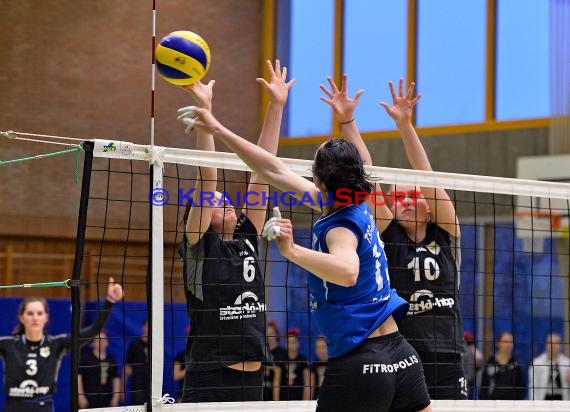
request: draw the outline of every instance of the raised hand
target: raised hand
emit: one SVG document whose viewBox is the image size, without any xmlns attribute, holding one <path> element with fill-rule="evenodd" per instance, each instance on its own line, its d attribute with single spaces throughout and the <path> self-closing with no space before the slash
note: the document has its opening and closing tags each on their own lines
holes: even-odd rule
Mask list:
<svg viewBox="0 0 570 412">
<path fill-rule="evenodd" d="M 191 126 L 204 130 L 206 132 L 215 136 L 224 128 L 222 124 L 217 120 L 209 110 L 202 108 L 190 106 L 179 110 L 187 109 L 186 115 L 192 117 L 192 122 Z"/>
<path fill-rule="evenodd" d="M 107 299 L 111 302 L 115 303 L 123 298 L 123 291 L 122 287 L 119 283 L 115 283 L 113 277 L 109 277 L 109 283 L 107 293 Z"/>
<path fill-rule="evenodd" d="M 354 112 L 361 96 L 364 92 L 364 89 L 359 90 L 352 99 L 348 95 L 348 77 L 345 73 L 342 78 L 340 91 L 331 76 L 326 78 L 330 86 L 330 90 L 321 84 L 320 89 L 326 94 L 328 98 L 321 97 L 320 99 L 324 102 L 330 105 L 333 109 L 338 121 L 341 123 L 351 122 L 354 118 Z"/>
<path fill-rule="evenodd" d="M 197 106 L 204 108 L 210 111 L 212 107 L 213 91 L 213 87 L 215 83 L 215 80 L 210 80 L 207 85 L 200 81 L 187 86 L 182 86 L 182 89 L 191 94 Z"/>
<path fill-rule="evenodd" d="M 403 78 L 400 77 L 398 94 L 396 96 L 394 85 L 390 80 L 389 86 L 393 101 L 392 107 L 385 102 L 380 102 L 380 105 L 383 106 L 387 113 L 395 122 L 397 124 L 405 123 L 410 121 L 413 112 L 413 108 L 422 96 L 420 95 L 414 96 L 415 83 L 413 82 L 409 85 L 406 96 L 403 92 L 404 82 Z"/>
<path fill-rule="evenodd" d="M 276 103 L 281 105 L 285 105 L 288 95 L 289 90 L 295 82 L 295 78 L 286 83 L 287 75 L 287 67 L 281 68 L 280 60 L 276 59 L 274 67 L 270 60 L 266 61 L 269 73 L 269 82 L 262 78 L 257 78 L 256 81 L 265 87 L 269 95 L 269 99 L 272 103 Z"/>
</svg>

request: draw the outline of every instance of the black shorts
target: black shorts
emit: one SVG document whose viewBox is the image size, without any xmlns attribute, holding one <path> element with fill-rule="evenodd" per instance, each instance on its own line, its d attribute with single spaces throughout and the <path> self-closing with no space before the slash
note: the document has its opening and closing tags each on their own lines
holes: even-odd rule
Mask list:
<svg viewBox="0 0 570 412">
<path fill-rule="evenodd" d="M 254 372 L 245 372 L 232 369 L 226 368 L 204 371 L 187 371 L 185 374 L 182 398 L 182 403 L 215 402 L 228 402 L 259 401 L 263 401 L 263 373 L 261 369 Z"/>
<path fill-rule="evenodd" d="M 43 397 L 34 399 L 29 399 L 7 398 L 4 410 L 4 412 L 53 412 L 54 410 L 52 397 L 50 396 Z"/>
<path fill-rule="evenodd" d="M 462 355 L 453 353 L 440 353 L 418 352 L 422 361 L 428 389 L 431 399 L 464 400 L 468 400 L 468 391 L 462 359 Z"/>
<path fill-rule="evenodd" d="M 430 401 L 423 372 L 422 365 L 416 352 L 400 333 L 396 333 L 369 339 L 346 355 L 330 360 L 327 366 L 324 379 L 317 402 L 317 412 L 340 411 L 356 411 L 360 412 L 379 411 L 415 411 L 423 409 L 429 405 Z"/>
</svg>

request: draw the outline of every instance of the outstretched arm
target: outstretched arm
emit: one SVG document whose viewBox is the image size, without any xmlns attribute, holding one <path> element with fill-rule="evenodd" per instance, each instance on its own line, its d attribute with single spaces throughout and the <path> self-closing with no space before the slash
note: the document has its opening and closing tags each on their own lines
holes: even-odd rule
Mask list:
<svg viewBox="0 0 570 412">
<path fill-rule="evenodd" d="M 296 80 L 293 79 L 286 83 L 287 73 L 287 67 L 281 68 L 280 62 L 277 58 L 274 68 L 271 61 L 267 60 L 267 64 L 269 72 L 269 82 L 262 78 L 255 79 L 267 90 L 269 97 L 269 104 L 261 133 L 258 142 L 259 147 L 274 155 L 277 153 L 283 110 L 287 100 L 289 90 Z M 265 207 L 262 193 L 268 191 L 268 186 L 258 173 L 254 173 L 251 178 L 248 188 L 248 203 L 253 204 L 258 204 L 258 206 L 251 206 L 245 205 L 243 211 L 257 229 L 257 233 L 260 234 L 264 226 L 266 215 L 266 207 Z"/>
<path fill-rule="evenodd" d="M 274 186 L 283 191 L 289 191 L 294 192 L 297 199 L 302 199 L 305 193 L 311 197 L 312 203 L 309 205 L 305 197 L 305 204 L 316 210 L 320 210 L 319 197 L 319 191 L 313 183 L 292 172 L 286 164 L 275 156 L 237 135 L 225 127 L 207 110 L 200 108 L 194 108 L 194 112 L 196 116 L 195 126 L 202 129 L 220 139 L 228 148 L 239 156 L 252 170 L 256 172 L 263 181 Z"/>
<path fill-rule="evenodd" d="M 113 277 L 110 277 L 107 291 L 107 295 L 105 303 L 101 311 L 97 315 L 94 322 L 89 326 L 80 330 L 79 335 L 82 345 L 86 344 L 100 332 L 108 317 L 114 304 L 115 303 L 123 298 L 123 291 L 122 286 L 114 281 Z M 71 337 L 70 335 L 68 345 L 71 346 Z"/>
<path fill-rule="evenodd" d="M 360 98 L 364 92 L 361 88 L 352 99 L 348 95 L 348 78 L 345 73 L 342 78 L 341 88 L 339 89 L 333 79 L 329 76 L 327 79 L 330 86 L 330 90 L 321 84 L 320 88 L 326 94 L 327 98 L 321 97 L 321 100 L 331 106 L 340 125 L 343 134 L 345 138 L 356 146 L 362 160 L 365 165 L 372 165 L 372 159 L 370 153 L 361 136 L 358 130 L 354 113 Z M 377 225 L 381 233 L 388 226 L 393 217 L 391 210 L 385 202 L 383 205 L 376 205 L 369 198 L 368 203 L 377 220 Z M 380 184 L 375 185 L 377 191 L 381 191 Z"/>
<path fill-rule="evenodd" d="M 216 190 L 217 182 L 217 168 L 199 167 L 197 171 L 195 189 L 192 195 L 192 206 L 189 212 L 186 228 L 186 234 L 189 246 L 195 245 L 207 230 L 210 225 L 211 221 L 213 206 L 201 201 L 202 193 L 212 194 Z M 191 94 L 197 105 L 205 110 L 212 111 L 213 88 L 215 81 L 211 80 L 207 85 L 198 82 L 182 88 Z M 196 150 L 215 151 L 215 148 L 213 136 L 203 130 L 199 129 L 197 135 L 197 139 Z"/>
<path fill-rule="evenodd" d="M 424 148 L 411 122 L 413 108 L 421 97 L 421 95 L 414 96 L 415 83 L 411 83 L 407 91 L 406 95 L 404 95 L 404 81 L 400 78 L 398 94 L 396 94 L 393 83 L 389 81 L 389 86 L 393 101 L 392 107 L 385 102 L 380 103 L 385 109 L 387 113 L 395 122 L 403 141 L 407 156 L 412 168 L 419 170 L 431 171 L 432 168 Z M 447 193 L 444 189 L 427 187 L 421 187 L 421 191 L 429 205 L 432 217 L 432 221 L 452 235 L 456 237 L 460 237 L 460 230 L 454 206 Z"/>
</svg>

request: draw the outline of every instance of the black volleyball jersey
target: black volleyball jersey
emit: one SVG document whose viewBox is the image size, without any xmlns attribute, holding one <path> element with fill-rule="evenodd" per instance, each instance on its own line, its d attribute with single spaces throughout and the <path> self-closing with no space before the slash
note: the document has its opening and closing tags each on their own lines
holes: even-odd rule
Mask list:
<svg viewBox="0 0 570 412">
<path fill-rule="evenodd" d="M 259 264 L 258 249 L 258 237 L 256 228 L 246 216 L 241 214 L 239 218 L 231 241 L 222 241 L 210 226 L 196 245 L 189 247 L 185 236 L 180 252 L 184 262 L 184 280 L 188 311 L 192 327 L 188 339 L 186 354 L 187 367 L 191 371 L 217 369 L 243 361 L 266 361 L 269 350 L 266 343 L 266 309 L 263 275 Z"/>
<path fill-rule="evenodd" d="M 5 372 L 4 389 L 7 397 L 15 399 L 31 399 L 51 395 L 55 392 L 58 372 L 62 357 L 71 350 L 71 334 L 46 335 L 38 342 L 27 341 L 24 333 L 18 335 L 0 338 L 0 356 L 4 362 Z M 95 337 L 108 317 L 112 304 L 107 301 L 100 315 L 92 326 L 80 330 L 80 339 L 88 339 Z M 81 343 L 87 343 L 87 340 Z"/>
<path fill-rule="evenodd" d="M 418 352 L 463 353 L 465 344 L 458 300 L 458 292 L 460 280 L 459 270 L 461 262 L 460 245 L 459 240 L 435 224 L 429 222 L 424 240 L 418 243 L 411 240 L 397 221 L 393 220 L 382 234 L 389 266 L 390 282 L 400 295 L 410 303 L 407 315 L 399 325 L 401 332 Z"/>
</svg>

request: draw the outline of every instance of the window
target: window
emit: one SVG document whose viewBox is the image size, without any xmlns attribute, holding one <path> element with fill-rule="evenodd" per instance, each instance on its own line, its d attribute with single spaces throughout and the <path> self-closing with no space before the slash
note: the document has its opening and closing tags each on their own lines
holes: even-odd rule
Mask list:
<svg viewBox="0 0 570 412">
<path fill-rule="evenodd" d="M 344 33 L 343 56 L 343 71 L 349 75 L 349 94 L 353 95 L 360 89 L 366 89 L 357 109 L 358 125 L 361 131 L 383 130 L 395 128 L 393 121 L 386 115 L 384 109 L 378 105 L 380 101 L 392 102 L 388 87 L 388 81 L 391 80 L 397 84 L 398 79 L 406 75 L 407 6 L 405 1 L 380 0 L 346 0 L 344 4 Z"/>
<path fill-rule="evenodd" d="M 416 112 L 418 126 L 471 123 L 484 121 L 485 107 L 485 42 L 486 0 L 461 1 L 453 0 L 419 0 L 417 42 L 418 46 L 417 69 L 417 78 L 418 92 L 423 95 Z"/>
<path fill-rule="evenodd" d="M 283 63 L 288 66 L 290 78 L 296 77 L 296 82 L 289 95 L 283 133 L 289 136 L 300 136 L 326 134 L 330 134 L 332 130 L 331 108 L 320 100 L 322 93 L 319 88 L 319 84 L 326 82 L 326 77 L 333 74 L 334 0 L 290 0 L 284 2 L 278 1 L 278 24 L 279 30 L 277 52 L 276 56 L 282 59 Z M 289 6 L 289 13 L 280 8 Z"/>
<path fill-rule="evenodd" d="M 523 0 L 502 0 L 498 2 L 497 17 L 497 58 L 496 81 L 496 119 L 501 120 L 507 120 L 550 116 L 549 103 L 550 84 L 549 79 L 549 1 Z"/>
</svg>

